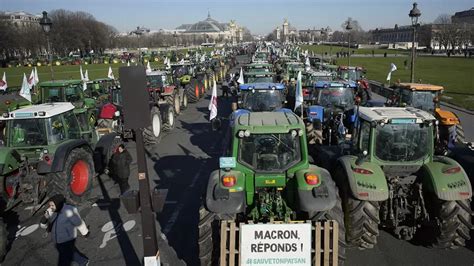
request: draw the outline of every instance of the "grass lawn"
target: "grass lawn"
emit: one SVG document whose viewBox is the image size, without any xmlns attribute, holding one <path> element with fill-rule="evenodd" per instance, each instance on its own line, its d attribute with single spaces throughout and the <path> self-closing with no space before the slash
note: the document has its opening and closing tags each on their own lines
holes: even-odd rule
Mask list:
<svg viewBox="0 0 474 266">
<path fill-rule="evenodd" d="M 312 51 L 317 54 L 322 54 L 326 52 L 327 52 L 328 55 L 332 53 L 334 55 L 338 52 L 347 52 L 347 46 L 345 47 L 340 46 L 320 45 L 302 45 L 300 46 L 302 50 L 307 50 L 310 52 Z M 375 54 L 385 54 L 383 53 L 392 54 L 407 54 L 410 52 L 408 51 L 398 50 L 380 49 L 351 49 L 353 50 L 355 54 L 367 54 L 371 55 L 373 50 Z"/>
<path fill-rule="evenodd" d="M 21 86 L 24 72 L 28 78 L 32 70 L 32 67 L 13 67 L 11 68 L 0 68 L 0 78 L 3 77 L 3 72 L 5 72 L 9 88 L 17 87 Z M 118 78 L 118 68 L 122 66 L 126 66 L 126 64 L 96 64 L 84 65 L 82 66 L 84 74 L 87 69 L 90 80 L 107 77 L 109 67 L 111 66 L 115 77 Z M 68 79 L 80 79 L 80 65 L 65 65 L 63 66 L 53 66 L 54 76 L 55 80 Z M 37 68 L 40 81 L 47 81 L 51 80 L 50 67 L 48 66 L 42 66 Z M 158 63 L 154 62 L 150 62 L 151 68 L 158 68 Z"/>
<path fill-rule="evenodd" d="M 474 111 L 474 59 L 438 57 L 418 57 L 415 66 L 415 80 L 427 83 L 445 86 L 445 91 L 443 100 L 469 109 Z M 410 61 L 410 57 L 374 58 L 357 58 L 353 57 L 351 60 L 351 65 L 364 66 L 367 70 L 367 78 L 387 83 L 386 79 L 391 62 L 397 66 L 398 70 L 392 73 L 391 83 L 395 83 L 399 78 L 403 83 L 409 81 L 410 77 L 410 68 L 404 69 L 404 60 Z M 337 59 L 337 63 L 347 65 L 347 58 Z"/>
</svg>

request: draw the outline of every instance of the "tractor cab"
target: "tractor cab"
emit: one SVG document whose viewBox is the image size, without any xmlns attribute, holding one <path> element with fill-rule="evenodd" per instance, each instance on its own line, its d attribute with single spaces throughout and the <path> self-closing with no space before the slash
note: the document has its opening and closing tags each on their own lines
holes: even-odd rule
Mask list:
<svg viewBox="0 0 474 266">
<path fill-rule="evenodd" d="M 302 74 L 302 86 L 304 101 L 311 101 L 314 87 L 314 84 L 319 81 L 331 81 L 333 80 L 333 76 L 331 72 L 325 71 L 316 71 L 309 69 L 311 70 L 305 70 Z"/>
<path fill-rule="evenodd" d="M 244 71 L 247 72 L 273 72 L 273 65 L 268 63 L 252 63 L 244 66 Z"/>
<path fill-rule="evenodd" d="M 347 66 L 339 66 L 337 70 L 337 74 L 339 78 L 346 80 L 354 81 L 358 81 L 364 79 L 364 74 L 365 76 L 366 71 L 365 69 L 361 67 Z"/>
<path fill-rule="evenodd" d="M 263 51 L 261 52 L 257 52 L 253 57 L 252 62 L 268 62 L 269 58 L 269 53 L 267 52 L 263 52 Z"/>
<path fill-rule="evenodd" d="M 275 111 L 284 108 L 285 98 L 284 94 L 285 86 L 279 83 L 247 83 L 239 86 L 240 92 L 240 99 L 238 105 L 239 109 L 244 109 L 252 112 Z"/>
<path fill-rule="evenodd" d="M 173 84 L 173 77 L 166 72 L 164 71 L 151 71 L 146 74 L 147 86 L 148 91 L 151 92 L 155 91 L 159 92 L 163 87 Z"/>
<path fill-rule="evenodd" d="M 53 149 L 51 145 L 57 145 L 67 140 L 74 139 L 82 139 L 82 128 L 88 128 L 87 117 L 81 122 L 76 115 L 74 111 L 75 107 L 70 103 L 47 103 L 23 108 L 19 110 L 4 113 L 0 119 L 5 124 L 2 142 L 5 147 L 17 150 L 21 154 L 31 159 L 40 158 L 44 152 L 49 153 L 48 149 Z"/>
<path fill-rule="evenodd" d="M 353 109 L 355 104 L 355 90 L 356 88 L 353 83 L 346 82 L 342 81 L 317 81 L 314 85 L 314 93 L 313 97 L 315 105 L 318 105 L 328 109 L 340 109 L 343 111 L 345 111 Z"/>
<path fill-rule="evenodd" d="M 106 78 L 101 78 L 103 79 L 98 79 L 86 82 L 87 89 L 84 92 L 85 97 L 95 99 L 97 104 L 99 105 L 104 103 L 108 101 L 109 90 L 110 90 L 116 86 L 116 83 L 114 79 Z"/>
</svg>

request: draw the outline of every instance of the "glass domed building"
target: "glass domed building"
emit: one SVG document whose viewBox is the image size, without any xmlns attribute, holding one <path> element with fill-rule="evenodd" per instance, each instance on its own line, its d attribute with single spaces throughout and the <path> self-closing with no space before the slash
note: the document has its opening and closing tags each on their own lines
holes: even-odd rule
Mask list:
<svg viewBox="0 0 474 266">
<path fill-rule="evenodd" d="M 212 39 L 216 39 L 222 37 L 225 39 L 230 39 L 234 36 L 238 36 L 239 28 L 233 20 L 229 23 L 220 23 L 212 18 L 209 12 L 206 19 L 193 24 L 183 24 L 176 28 L 181 34 L 192 34 L 205 35 Z"/>
</svg>

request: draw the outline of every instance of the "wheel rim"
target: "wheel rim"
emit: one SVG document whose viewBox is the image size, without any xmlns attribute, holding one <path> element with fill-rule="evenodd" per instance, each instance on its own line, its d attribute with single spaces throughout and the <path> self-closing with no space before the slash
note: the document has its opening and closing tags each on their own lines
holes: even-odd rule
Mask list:
<svg viewBox="0 0 474 266">
<path fill-rule="evenodd" d="M 168 115 L 168 119 L 170 126 L 173 126 L 174 124 L 174 116 L 173 112 L 169 112 Z"/>
<path fill-rule="evenodd" d="M 153 116 L 152 123 L 153 134 L 155 137 L 159 137 L 161 128 L 160 125 L 160 120 L 158 115 L 154 114 Z"/>
<path fill-rule="evenodd" d="M 175 95 L 174 101 L 175 111 L 178 114 L 180 111 L 180 100 L 178 95 Z"/>
<path fill-rule="evenodd" d="M 70 184 L 71 191 L 76 195 L 80 195 L 84 193 L 87 189 L 89 182 L 89 177 L 90 173 L 88 164 L 84 161 L 82 160 L 78 160 L 73 166 L 71 170 L 72 178 L 72 180 Z"/>
</svg>

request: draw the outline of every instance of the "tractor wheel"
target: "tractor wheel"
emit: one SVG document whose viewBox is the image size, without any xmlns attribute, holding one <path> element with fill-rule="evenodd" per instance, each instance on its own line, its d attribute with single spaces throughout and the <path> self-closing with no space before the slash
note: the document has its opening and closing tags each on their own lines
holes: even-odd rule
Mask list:
<svg viewBox="0 0 474 266">
<path fill-rule="evenodd" d="M 472 226 L 471 217 L 470 200 L 456 201 L 443 201 L 439 200 L 436 207 L 438 212 L 436 216 L 438 220 L 437 236 L 434 245 L 440 248 L 450 249 L 454 249 L 465 246 L 467 240 L 470 240 L 470 229 Z"/>
<path fill-rule="evenodd" d="M 215 214 L 207 211 L 205 207 L 201 206 L 199 210 L 199 221 L 198 228 L 199 236 L 198 240 L 199 252 L 199 259 L 202 266 L 214 265 L 218 265 L 219 255 L 219 243 L 220 241 L 219 236 L 220 232 L 219 227 L 219 222 Z"/>
<path fill-rule="evenodd" d="M 151 110 L 150 114 L 151 120 L 151 125 L 143 130 L 143 137 L 144 143 L 147 147 L 148 146 L 156 144 L 160 141 L 161 137 L 162 125 L 162 121 L 160 111 L 155 105 Z"/>
<path fill-rule="evenodd" d="M 206 92 L 206 90 L 203 83 L 199 81 L 198 84 L 199 82 L 200 92 L 200 97 L 204 97 L 204 96 Z"/>
<path fill-rule="evenodd" d="M 342 188 L 340 192 L 344 214 L 344 218 L 346 230 L 346 243 L 350 246 L 357 247 L 360 249 L 364 249 L 373 248 L 377 242 L 377 238 L 379 234 L 378 226 L 380 223 L 379 213 L 380 207 L 379 202 L 365 201 L 361 201 L 356 199 L 352 196 L 347 182 L 347 178 L 339 167 L 335 176 L 336 179 Z"/>
<path fill-rule="evenodd" d="M 179 115 L 180 111 L 180 101 L 178 92 L 176 91 L 177 90 L 173 91 L 172 95 L 166 96 L 165 98 L 166 102 L 168 105 L 173 107 L 173 111 L 176 116 Z"/>
<path fill-rule="evenodd" d="M 175 124 L 175 117 L 173 109 L 173 107 L 169 105 L 166 105 L 161 108 L 162 112 L 163 124 L 163 130 L 166 131 L 170 131 L 174 128 Z"/>
<path fill-rule="evenodd" d="M 50 186 L 48 190 L 51 196 L 58 194 L 63 194 L 68 201 L 77 205 L 84 201 L 89 195 L 95 173 L 94 168 L 93 158 L 91 153 L 82 148 L 78 148 L 71 151 L 66 159 L 64 170 L 61 172 L 49 174 L 50 178 L 48 186 Z"/>
<path fill-rule="evenodd" d="M 188 104 L 188 97 L 186 92 L 187 92 L 186 88 L 183 92 L 182 96 L 183 94 L 183 96 L 181 100 L 181 110 L 185 110 L 187 108 Z"/>
<path fill-rule="evenodd" d="M 3 262 L 4 259 L 6 254 L 6 251 L 8 243 L 8 233 L 6 228 L 6 224 L 4 223 L 3 218 L 0 217 L 0 262 Z"/>
<path fill-rule="evenodd" d="M 346 240 L 346 234 L 344 222 L 344 213 L 342 209 L 341 200 L 339 196 L 337 196 L 337 200 L 336 204 L 333 208 L 329 210 L 321 217 L 317 219 L 313 219 L 313 221 L 330 220 L 335 220 L 338 224 L 338 261 L 338 265 L 343 265 L 345 261 L 346 257 L 345 255 L 345 251 L 347 247 Z M 335 263 L 331 261 L 329 265 L 334 265 Z"/>
<path fill-rule="evenodd" d="M 464 143 L 465 141 L 465 136 L 463 128 L 461 124 L 460 123 L 455 126 L 456 134 L 456 143 Z"/>
<path fill-rule="evenodd" d="M 198 101 L 199 99 L 199 88 L 198 84 L 194 79 L 186 89 L 185 93 L 186 93 L 188 97 L 188 101 L 191 103 L 194 103 Z"/>
<path fill-rule="evenodd" d="M 203 77 L 202 81 L 204 85 L 205 90 L 207 91 L 209 88 L 209 86 L 207 74 L 206 73 Z"/>
<path fill-rule="evenodd" d="M 313 123 L 307 121 L 306 126 L 307 140 L 308 144 L 313 145 L 318 144 L 322 144 L 323 139 L 322 132 L 322 131 L 315 128 L 314 127 Z"/>
</svg>

